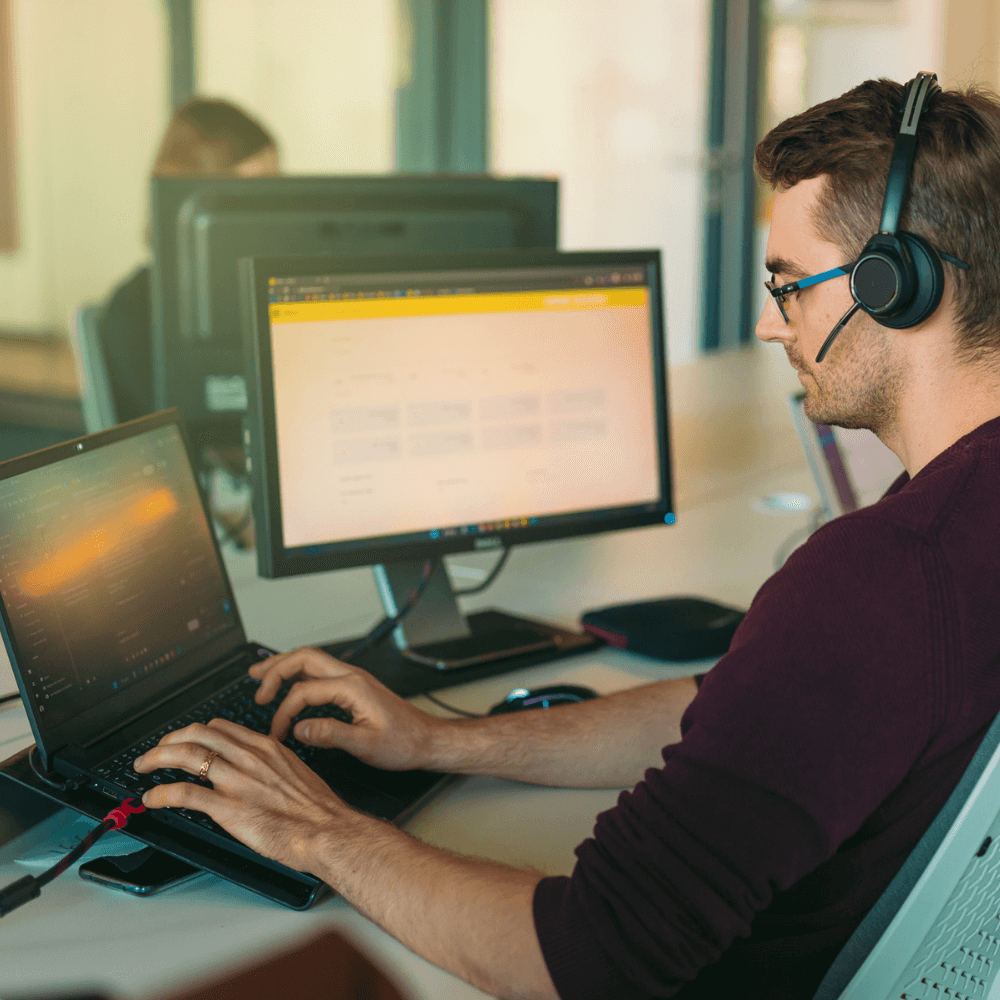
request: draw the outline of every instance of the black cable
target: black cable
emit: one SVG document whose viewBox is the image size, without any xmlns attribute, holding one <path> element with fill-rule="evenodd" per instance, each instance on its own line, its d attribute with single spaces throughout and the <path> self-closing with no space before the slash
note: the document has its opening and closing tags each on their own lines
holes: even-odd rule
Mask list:
<svg viewBox="0 0 1000 1000">
<path fill-rule="evenodd" d="M 459 590 L 454 590 L 454 595 L 457 597 L 470 595 L 482 592 L 490 586 L 495 580 L 506 562 L 510 552 L 510 548 L 504 548 L 490 572 L 482 582 L 471 587 Z"/>
<path fill-rule="evenodd" d="M 21 699 L 20 691 L 0 696 L 0 705 L 17 700 Z"/>
<path fill-rule="evenodd" d="M 108 818 L 104 820 L 99 826 L 94 829 L 72 850 L 60 861 L 41 875 L 35 878 L 35 887 L 39 890 L 64 872 L 88 850 L 99 839 L 106 833 L 116 828 L 116 820 Z"/>
<path fill-rule="evenodd" d="M 391 618 L 387 617 L 380 622 L 364 637 L 353 646 L 346 650 L 337 654 L 337 658 L 344 662 L 349 662 L 354 656 L 378 642 L 390 633 L 409 613 L 417 603 L 424 592 L 432 574 L 434 565 L 433 560 L 426 560 L 421 576 L 417 584 L 411 592 L 404 606 Z"/>
<path fill-rule="evenodd" d="M 439 699 L 429 692 L 423 692 L 423 696 L 437 705 L 455 714 L 471 718 L 481 718 L 485 717 L 485 713 L 476 713 L 467 711 L 448 704 Z"/>
<path fill-rule="evenodd" d="M 36 776 L 47 785 L 61 791 L 67 791 L 79 789 L 79 783 L 72 779 L 68 779 L 64 782 L 57 782 L 52 780 L 44 774 L 37 760 L 38 756 L 38 749 L 36 744 L 29 752 L 28 759 L 29 765 Z"/>
</svg>

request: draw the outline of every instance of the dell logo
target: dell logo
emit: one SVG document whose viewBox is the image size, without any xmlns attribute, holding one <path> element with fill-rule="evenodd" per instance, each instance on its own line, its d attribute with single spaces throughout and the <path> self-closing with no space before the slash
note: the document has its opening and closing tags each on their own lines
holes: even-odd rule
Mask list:
<svg viewBox="0 0 1000 1000">
<path fill-rule="evenodd" d="M 474 542 L 474 548 L 478 550 L 483 549 L 491 549 L 501 547 L 501 540 L 494 536 L 495 537 L 480 538 L 476 538 Z"/>
</svg>

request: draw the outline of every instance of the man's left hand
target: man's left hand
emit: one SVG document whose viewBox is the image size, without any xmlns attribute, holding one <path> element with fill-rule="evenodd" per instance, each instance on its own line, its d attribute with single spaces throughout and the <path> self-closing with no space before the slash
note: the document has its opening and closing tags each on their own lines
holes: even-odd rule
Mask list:
<svg viewBox="0 0 1000 1000">
<path fill-rule="evenodd" d="M 176 768 L 197 776 L 212 751 L 216 752 L 206 775 L 213 787 L 187 782 L 158 785 L 144 794 L 143 803 L 149 808 L 177 807 L 204 812 L 232 835 L 261 854 L 297 870 L 310 872 L 321 877 L 319 858 L 322 843 L 328 839 L 339 818 L 358 817 L 294 753 L 273 739 L 226 720 L 214 719 L 206 725 L 197 723 L 170 733 L 157 746 L 135 760 L 135 771 L 146 774 L 160 768 Z"/>
</svg>

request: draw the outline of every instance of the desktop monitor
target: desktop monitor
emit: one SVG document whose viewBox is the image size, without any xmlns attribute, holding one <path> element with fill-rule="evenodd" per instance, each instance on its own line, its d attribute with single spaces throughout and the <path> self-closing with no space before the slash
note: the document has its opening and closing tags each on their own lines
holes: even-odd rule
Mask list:
<svg viewBox="0 0 1000 1000">
<path fill-rule="evenodd" d="M 248 412 L 247 461 L 253 488 L 259 574 L 270 578 L 372 564 L 388 616 L 396 613 L 428 560 L 436 561 L 428 590 L 395 637 L 405 656 L 440 668 L 477 662 L 477 624 L 460 613 L 439 558 L 445 555 L 673 521 L 663 317 L 659 251 L 519 252 L 377 259 L 297 258 L 242 261 L 253 347 L 253 391 Z M 483 653 L 501 656 L 504 640 L 494 634 Z M 500 634 L 506 626 L 491 617 L 489 631 Z"/>
<path fill-rule="evenodd" d="M 245 358 L 237 274 L 240 257 L 333 254 L 359 257 L 557 246 L 557 180 L 388 175 L 375 177 L 295 176 L 272 178 L 155 178 L 152 182 L 153 259 L 152 280 L 155 408 L 178 407 L 184 413 L 194 445 L 239 444 L 239 428 L 246 405 Z"/>
</svg>

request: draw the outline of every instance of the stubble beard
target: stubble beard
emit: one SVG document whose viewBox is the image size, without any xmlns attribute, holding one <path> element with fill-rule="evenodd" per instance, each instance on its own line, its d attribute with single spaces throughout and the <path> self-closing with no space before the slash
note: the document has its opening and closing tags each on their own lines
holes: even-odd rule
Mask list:
<svg viewBox="0 0 1000 1000">
<path fill-rule="evenodd" d="M 806 394 L 803 406 L 806 416 L 814 423 L 851 429 L 868 429 L 881 437 L 898 422 L 906 372 L 903 364 L 893 353 L 885 329 L 866 315 L 850 332 L 844 330 L 821 365 L 809 364 L 795 348 L 786 349 L 790 363 L 807 375 L 804 386 Z"/>
</svg>

